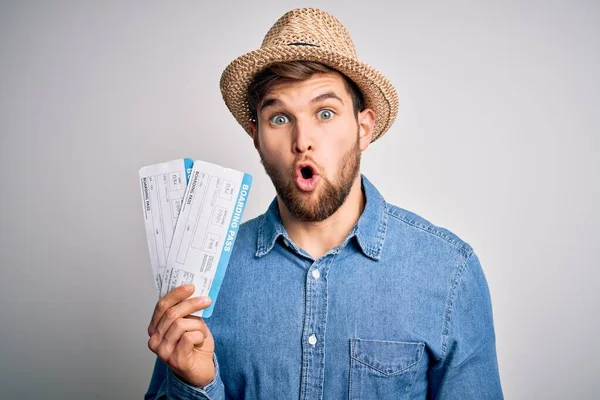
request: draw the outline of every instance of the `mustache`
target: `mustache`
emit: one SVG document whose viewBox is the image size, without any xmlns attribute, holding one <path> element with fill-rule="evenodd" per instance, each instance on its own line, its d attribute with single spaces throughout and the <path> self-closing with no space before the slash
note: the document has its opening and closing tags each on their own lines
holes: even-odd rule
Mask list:
<svg viewBox="0 0 600 400">
<path fill-rule="evenodd" d="M 321 166 L 312 158 L 308 156 L 297 156 L 290 166 L 286 172 L 290 174 L 288 175 L 294 176 L 295 174 L 295 166 L 300 163 L 305 163 L 305 162 L 313 164 L 318 172 L 321 173 L 323 170 Z M 259 151 L 260 158 L 260 162 L 263 166 L 264 168 L 265 164 L 265 159 L 262 153 L 260 152 Z"/>
</svg>

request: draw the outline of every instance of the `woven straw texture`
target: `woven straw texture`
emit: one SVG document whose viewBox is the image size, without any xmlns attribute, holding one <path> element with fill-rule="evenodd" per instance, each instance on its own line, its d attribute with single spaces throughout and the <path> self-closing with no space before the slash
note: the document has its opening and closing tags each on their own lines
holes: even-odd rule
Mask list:
<svg viewBox="0 0 600 400">
<path fill-rule="evenodd" d="M 377 140 L 388 130 L 396 118 L 398 110 L 398 98 L 395 90 L 389 81 L 376 69 L 358 60 L 353 42 L 346 28 L 333 16 L 321 10 L 313 8 L 302 8 L 289 11 L 276 22 L 266 34 L 260 49 L 242 55 L 228 65 L 221 76 L 220 87 L 223 98 L 227 106 L 240 125 L 250 134 L 249 124 L 252 118 L 247 101 L 247 90 L 255 74 L 274 63 L 301 60 L 321 62 L 343 73 L 356 83 L 363 94 L 366 107 L 375 110 L 375 124 L 372 141 Z"/>
</svg>

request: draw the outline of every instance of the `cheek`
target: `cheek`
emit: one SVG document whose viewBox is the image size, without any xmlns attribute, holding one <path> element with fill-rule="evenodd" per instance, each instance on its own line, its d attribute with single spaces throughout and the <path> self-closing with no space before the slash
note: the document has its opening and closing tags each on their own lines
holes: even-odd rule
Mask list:
<svg viewBox="0 0 600 400">
<path fill-rule="evenodd" d="M 341 155 L 343 154 L 354 146 L 357 140 L 358 136 L 358 129 L 357 125 L 354 121 L 350 122 L 346 121 L 346 122 L 337 127 L 335 132 L 327 135 L 330 139 L 327 144 L 329 148 L 328 150 L 333 154 L 337 154 Z"/>
<path fill-rule="evenodd" d="M 260 131 L 259 134 L 259 141 L 261 148 L 265 151 L 274 152 L 274 151 L 289 147 L 289 143 L 288 143 L 290 135 L 289 133 L 282 130 L 275 131 L 267 128 Z"/>
<path fill-rule="evenodd" d="M 343 134 L 339 135 L 331 136 L 331 138 L 323 149 L 323 154 L 327 155 L 325 160 L 328 171 L 337 171 L 344 165 L 341 165 L 343 158 L 356 144 L 358 136 L 358 127 L 354 124 L 347 123 L 343 129 Z"/>
<path fill-rule="evenodd" d="M 286 166 L 289 162 L 293 161 L 293 156 L 289 151 L 285 151 L 286 148 L 284 143 L 281 143 L 277 141 L 266 140 L 260 142 L 260 152 L 264 160 L 275 166 L 279 168 Z M 291 156 L 291 161 L 289 160 Z"/>
</svg>

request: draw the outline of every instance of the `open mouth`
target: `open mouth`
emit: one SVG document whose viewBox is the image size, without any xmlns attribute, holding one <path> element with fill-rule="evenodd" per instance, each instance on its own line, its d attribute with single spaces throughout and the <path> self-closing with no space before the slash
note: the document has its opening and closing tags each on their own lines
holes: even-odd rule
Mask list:
<svg viewBox="0 0 600 400">
<path fill-rule="evenodd" d="M 319 179 L 319 175 L 318 170 L 311 164 L 307 163 L 303 163 L 296 166 L 296 174 L 295 178 L 296 186 L 301 190 L 307 192 L 314 190 L 317 186 Z"/>
<path fill-rule="evenodd" d="M 310 179 L 314 176 L 312 168 L 308 166 L 305 166 L 300 169 L 301 174 L 304 179 Z"/>
</svg>

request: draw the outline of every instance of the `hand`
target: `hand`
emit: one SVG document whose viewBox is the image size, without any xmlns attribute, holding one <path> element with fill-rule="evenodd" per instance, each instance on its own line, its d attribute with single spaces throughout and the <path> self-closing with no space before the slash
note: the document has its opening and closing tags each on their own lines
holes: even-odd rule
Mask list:
<svg viewBox="0 0 600 400">
<path fill-rule="evenodd" d="M 191 385 L 198 387 L 205 387 L 215 378 L 215 368 L 213 359 L 214 349 L 214 339 L 203 319 L 189 315 L 210 306 L 211 300 L 207 297 L 199 297 L 189 298 L 194 292 L 194 286 L 191 284 L 178 287 L 171 291 L 157 302 L 148 330 L 149 337 L 148 347 L 182 379 Z"/>
</svg>

